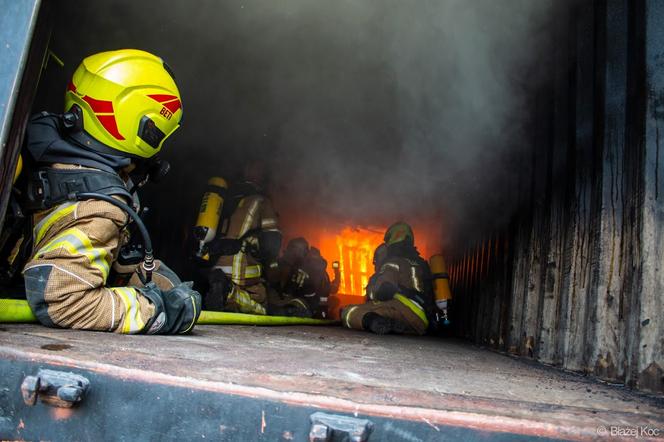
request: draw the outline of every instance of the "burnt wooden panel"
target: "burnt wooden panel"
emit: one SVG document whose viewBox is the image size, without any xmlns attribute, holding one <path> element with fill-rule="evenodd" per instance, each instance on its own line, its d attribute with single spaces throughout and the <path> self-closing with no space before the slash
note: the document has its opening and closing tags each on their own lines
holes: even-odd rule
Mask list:
<svg viewBox="0 0 664 442">
<path fill-rule="evenodd" d="M 624 323 L 620 317 L 618 300 L 622 277 L 620 270 L 620 251 L 622 239 L 623 208 L 622 203 L 624 165 L 622 161 L 622 154 L 625 148 L 625 130 L 627 89 L 627 4 L 626 0 L 608 0 L 605 8 L 598 16 L 598 49 L 601 68 L 597 70 L 597 80 L 601 85 L 603 100 L 596 104 L 602 106 L 601 119 L 598 123 L 597 141 L 600 155 L 597 160 L 601 177 L 598 181 L 600 206 L 596 219 L 598 227 L 596 266 L 593 274 L 592 289 L 594 293 L 592 331 L 588 344 L 590 360 L 589 366 L 600 378 L 614 381 L 624 377 L 623 357 L 620 350 L 623 345 Z"/>
<path fill-rule="evenodd" d="M 642 264 L 643 268 L 638 327 L 640 346 L 637 368 L 638 375 L 637 384 L 640 388 L 656 391 L 664 391 L 664 320 L 662 316 L 664 309 L 664 275 L 662 271 L 664 259 L 664 181 L 661 175 L 664 170 L 664 154 L 660 146 L 660 139 L 664 134 L 664 4 L 660 1 L 646 1 L 646 33 L 645 42 L 646 88 L 644 185 L 642 248 Z"/>
<path fill-rule="evenodd" d="M 661 268 L 664 257 L 664 211 L 660 141 L 664 128 L 664 3 L 656 1 L 599 0 L 586 2 L 567 2 L 555 11 L 551 33 L 552 49 L 542 51 L 541 64 L 551 63 L 551 77 L 533 93 L 529 125 L 531 150 L 520 153 L 514 161 L 520 171 L 507 191 L 518 201 L 511 223 L 500 232 L 489 231 L 474 244 L 457 244 L 453 255 L 471 259 L 451 259 L 452 265 L 470 266 L 463 284 L 455 284 L 456 311 L 473 326 L 465 326 L 463 336 L 506 351 L 649 391 L 664 393 L 664 279 Z M 477 252 L 494 238 L 500 238 L 496 259 Z M 477 272 L 478 258 L 482 264 Z"/>
</svg>

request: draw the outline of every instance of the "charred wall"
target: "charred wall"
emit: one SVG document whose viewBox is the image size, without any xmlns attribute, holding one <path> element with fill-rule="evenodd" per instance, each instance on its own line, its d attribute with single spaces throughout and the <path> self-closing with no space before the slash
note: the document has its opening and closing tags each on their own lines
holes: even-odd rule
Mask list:
<svg viewBox="0 0 664 442">
<path fill-rule="evenodd" d="M 664 347 L 663 292 L 664 278 L 659 270 L 664 257 L 664 204 L 659 169 L 664 163 L 659 151 L 660 129 L 663 121 L 664 75 L 662 60 L 664 53 L 664 4 L 657 1 L 602 0 L 575 4 L 557 11 L 551 39 L 552 48 L 541 61 L 552 75 L 550 81 L 533 96 L 530 126 L 532 149 L 514 158 L 522 171 L 507 189 L 519 205 L 507 227 L 486 233 L 475 242 L 457 245 L 450 254 L 457 332 L 479 344 L 571 370 L 585 372 L 605 380 L 623 383 L 647 391 L 664 392 Z"/>
</svg>

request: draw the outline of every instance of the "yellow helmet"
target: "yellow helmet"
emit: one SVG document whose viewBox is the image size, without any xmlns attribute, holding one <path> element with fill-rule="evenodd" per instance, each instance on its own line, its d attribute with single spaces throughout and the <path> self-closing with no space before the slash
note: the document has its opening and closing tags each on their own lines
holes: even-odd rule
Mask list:
<svg viewBox="0 0 664 442">
<path fill-rule="evenodd" d="M 396 222 L 389 227 L 386 232 L 384 238 L 384 242 L 389 246 L 396 243 L 405 242 L 413 246 L 414 240 L 414 236 L 412 228 L 408 224 L 404 222 Z"/>
<path fill-rule="evenodd" d="M 169 69 L 159 57 L 144 51 L 127 49 L 95 54 L 85 58 L 76 70 L 66 92 L 65 99 L 65 112 L 78 112 L 82 118 L 82 127 L 87 134 L 107 147 L 131 157 L 150 158 L 161 150 L 163 142 L 179 127 L 182 114 L 182 107 L 179 90 Z"/>
</svg>

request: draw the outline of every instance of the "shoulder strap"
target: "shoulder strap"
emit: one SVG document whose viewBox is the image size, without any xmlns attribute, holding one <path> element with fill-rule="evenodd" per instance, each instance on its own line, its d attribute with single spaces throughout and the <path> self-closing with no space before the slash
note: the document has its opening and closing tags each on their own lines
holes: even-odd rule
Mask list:
<svg viewBox="0 0 664 442">
<path fill-rule="evenodd" d="M 122 196 L 131 202 L 133 199 L 121 177 L 117 174 L 104 171 L 87 169 L 63 169 L 45 168 L 33 172 L 28 180 L 25 205 L 26 210 L 43 210 L 54 206 L 72 198 L 73 193 L 86 192 L 93 192 L 111 196 Z"/>
</svg>

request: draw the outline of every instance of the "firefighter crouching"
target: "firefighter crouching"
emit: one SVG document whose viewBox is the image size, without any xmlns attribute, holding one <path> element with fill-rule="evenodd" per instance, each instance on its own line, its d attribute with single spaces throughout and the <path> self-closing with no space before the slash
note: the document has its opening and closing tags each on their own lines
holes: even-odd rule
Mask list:
<svg viewBox="0 0 664 442">
<path fill-rule="evenodd" d="M 387 247 L 385 243 L 381 243 L 375 250 L 373 255 L 372 262 L 374 269 L 374 274 L 369 278 L 368 283 L 366 289 L 366 294 L 368 299 L 373 299 L 373 294 L 377 289 L 376 282 L 379 276 L 381 267 L 387 255 Z"/>
<path fill-rule="evenodd" d="M 392 225 L 387 231 L 384 238 L 385 248 L 378 248 L 374 257 L 374 261 L 379 270 L 371 277 L 367 290 L 367 304 L 347 306 L 342 313 L 342 324 L 349 328 L 371 331 L 378 334 L 397 333 L 425 334 L 429 326 L 429 322 L 434 313 L 434 298 L 430 274 L 427 263 L 421 258 L 414 245 L 413 231 L 408 224 L 400 222 Z M 376 256 L 384 253 L 385 257 Z"/>
<path fill-rule="evenodd" d="M 208 275 L 209 289 L 205 297 L 206 309 L 263 315 L 267 314 L 267 285 L 266 280 L 270 271 L 274 271 L 277 266 L 277 258 L 281 245 L 281 233 L 279 229 L 277 215 L 270 200 L 262 189 L 266 177 L 265 165 L 259 161 L 252 161 L 244 168 L 244 181 L 231 186 L 226 193 L 221 214 L 220 229 L 215 240 L 209 244 L 209 254 L 213 264 Z"/>
<path fill-rule="evenodd" d="M 339 287 L 340 277 L 338 267 L 334 269 L 335 279 L 331 282 L 327 273 L 327 262 L 316 247 L 310 247 L 307 241 L 303 238 L 295 238 L 288 243 L 286 248 L 278 262 L 278 277 L 269 292 L 269 311 L 272 315 L 325 318 L 327 314 L 328 297 L 330 293 L 336 293 Z"/>
<path fill-rule="evenodd" d="M 334 274 L 334 278 L 331 282 L 327 272 L 327 261 L 321 256 L 320 250 L 311 246 L 303 264 L 303 269 L 309 276 L 311 282 L 312 292 L 315 296 L 304 296 L 315 318 L 327 318 L 328 302 L 329 294 L 337 294 L 340 283 L 340 276 L 339 263 L 335 261 L 332 265 Z"/>
<path fill-rule="evenodd" d="M 139 181 L 143 181 L 158 163 L 153 161 L 165 139 L 178 128 L 182 113 L 180 94 L 170 71 L 160 58 L 146 52 L 135 50 L 119 50 L 88 56 L 74 73 L 65 95 L 65 115 L 41 113 L 31 119 L 26 134 L 26 163 L 32 166 L 23 179 L 27 182 L 27 206 L 34 210 L 32 254 L 23 271 L 27 299 L 37 319 L 46 326 L 127 333 L 169 334 L 191 332 L 200 313 L 200 295 L 162 264 L 154 264 L 150 251 L 146 255 L 141 276 L 132 273 L 141 259 L 124 261 L 124 270 L 117 266 L 130 215 L 141 227 L 147 250 L 149 236 L 133 210 L 136 200 L 130 191 L 129 172 L 140 173 Z M 110 278 L 118 271 L 126 273 L 127 286 L 111 286 Z"/>
<path fill-rule="evenodd" d="M 300 237 L 289 241 L 282 255 L 278 260 L 278 275 L 269 291 L 269 314 L 280 316 L 312 317 L 313 311 L 310 307 L 308 300 L 316 295 L 309 273 L 304 270 L 303 265 L 309 251 L 309 244 L 305 239 Z"/>
</svg>

